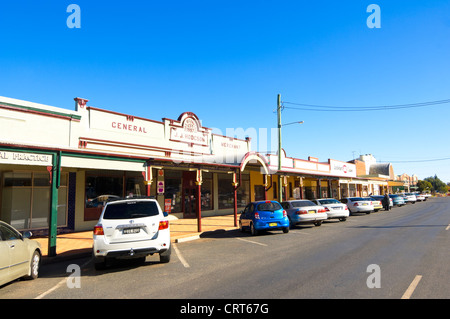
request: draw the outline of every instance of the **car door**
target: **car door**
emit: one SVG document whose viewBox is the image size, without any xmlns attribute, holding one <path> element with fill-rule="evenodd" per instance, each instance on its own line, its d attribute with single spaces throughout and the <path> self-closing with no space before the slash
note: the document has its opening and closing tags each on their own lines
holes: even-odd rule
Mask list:
<svg viewBox="0 0 450 319">
<path fill-rule="evenodd" d="M 9 276 L 10 255 L 10 251 L 9 247 L 5 241 L 3 240 L 2 231 L 2 226 L 0 223 L 0 285 L 2 285 L 10 281 Z"/>
<path fill-rule="evenodd" d="M 11 228 L 6 225 L 0 225 L 2 228 L 2 234 L 4 241 L 9 251 L 10 259 L 10 265 L 9 272 L 8 276 L 13 279 L 21 277 L 27 274 L 28 272 L 30 258 L 28 248 L 21 235 L 15 230 Z"/>
</svg>

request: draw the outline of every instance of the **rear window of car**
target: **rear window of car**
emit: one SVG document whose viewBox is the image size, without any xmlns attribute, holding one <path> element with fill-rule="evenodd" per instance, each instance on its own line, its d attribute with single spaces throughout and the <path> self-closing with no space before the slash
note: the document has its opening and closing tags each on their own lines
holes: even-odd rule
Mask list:
<svg viewBox="0 0 450 319">
<path fill-rule="evenodd" d="M 317 201 L 321 204 L 340 204 L 340 202 L 338 200 L 334 199 L 328 199 L 324 200 L 319 200 Z"/>
<path fill-rule="evenodd" d="M 266 202 L 264 203 L 260 203 L 257 208 L 257 210 L 262 211 L 273 211 L 277 210 L 282 209 L 281 205 L 277 202 Z"/>
<path fill-rule="evenodd" d="M 156 202 L 152 201 L 126 201 L 128 202 L 109 204 L 106 208 L 104 214 L 103 219 L 124 219 L 133 218 L 133 219 L 146 217 L 153 216 L 158 216 L 159 212 Z"/>
<path fill-rule="evenodd" d="M 311 201 L 294 201 L 292 202 L 291 202 L 293 207 L 297 208 L 298 207 L 312 206 L 316 206 L 316 204 Z"/>
<path fill-rule="evenodd" d="M 349 199 L 352 201 L 364 201 L 364 199 L 359 197 L 354 197 Z"/>
</svg>

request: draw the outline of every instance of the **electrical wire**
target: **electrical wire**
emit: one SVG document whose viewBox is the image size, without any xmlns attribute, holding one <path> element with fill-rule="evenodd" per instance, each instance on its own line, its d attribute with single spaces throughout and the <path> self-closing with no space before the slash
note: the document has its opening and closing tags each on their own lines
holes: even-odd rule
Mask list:
<svg viewBox="0 0 450 319">
<path fill-rule="evenodd" d="M 282 108 L 313 111 L 340 112 L 363 111 L 391 110 L 396 109 L 415 108 L 419 107 L 432 106 L 450 103 L 450 99 L 444 99 L 446 100 L 441 100 L 425 102 L 405 104 L 391 105 L 378 106 L 360 107 L 354 107 L 332 106 L 317 105 L 309 104 L 297 103 L 285 101 L 282 102 Z M 302 107 L 285 106 L 284 104 L 299 106 Z"/>
<path fill-rule="evenodd" d="M 396 161 L 388 161 L 390 163 L 409 163 L 426 162 L 430 162 L 439 161 L 450 160 L 450 157 L 445 157 L 447 158 L 430 159 L 422 160 L 414 160 Z M 383 161 L 384 164 L 386 161 Z"/>
</svg>

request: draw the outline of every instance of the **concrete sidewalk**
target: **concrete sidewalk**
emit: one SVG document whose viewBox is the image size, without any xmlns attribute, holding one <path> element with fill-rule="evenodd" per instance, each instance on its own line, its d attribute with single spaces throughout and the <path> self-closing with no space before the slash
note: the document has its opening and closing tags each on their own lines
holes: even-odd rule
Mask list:
<svg viewBox="0 0 450 319">
<path fill-rule="evenodd" d="M 197 219 L 177 219 L 174 217 L 169 217 L 169 222 L 171 234 L 171 241 L 176 243 L 185 241 L 199 239 L 202 233 L 222 230 L 224 231 L 238 229 L 234 225 L 234 215 L 224 215 L 222 216 L 203 217 L 201 220 L 202 232 L 198 232 Z M 57 235 L 56 250 L 57 256 L 53 257 L 48 257 L 48 237 L 36 238 L 31 238 L 41 243 L 43 257 L 41 261 L 45 264 L 54 261 L 59 261 L 63 259 L 74 258 L 91 255 L 93 240 L 93 231 L 86 231 Z"/>
</svg>

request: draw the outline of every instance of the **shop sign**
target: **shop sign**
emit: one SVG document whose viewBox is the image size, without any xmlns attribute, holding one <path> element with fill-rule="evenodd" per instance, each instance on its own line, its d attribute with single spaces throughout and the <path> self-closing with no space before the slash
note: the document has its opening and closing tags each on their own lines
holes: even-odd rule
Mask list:
<svg viewBox="0 0 450 319">
<path fill-rule="evenodd" d="M 158 181 L 157 184 L 157 192 L 159 195 L 164 194 L 165 189 L 164 185 L 164 181 Z"/>
<path fill-rule="evenodd" d="M 52 165 L 52 155 L 44 154 L 32 153 L 18 152 L 0 151 L 0 164 L 12 164 L 27 165 L 50 166 Z"/>
<path fill-rule="evenodd" d="M 208 135 L 206 132 L 202 132 L 198 122 L 195 118 L 191 117 L 186 117 L 183 121 L 181 127 L 177 126 L 172 126 L 170 132 L 171 136 L 171 140 L 179 142 L 183 142 L 191 144 L 195 144 L 204 146 L 208 146 Z"/>
<path fill-rule="evenodd" d="M 356 177 L 356 170 L 354 165 L 349 163 L 345 163 L 333 161 L 330 161 L 330 169 L 331 173 L 336 174 L 334 175 L 347 176 Z"/>
<path fill-rule="evenodd" d="M 164 204 L 164 211 L 168 213 L 171 213 L 172 204 L 172 200 L 170 199 L 165 199 Z"/>
</svg>

